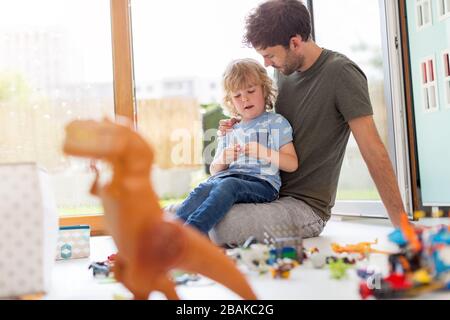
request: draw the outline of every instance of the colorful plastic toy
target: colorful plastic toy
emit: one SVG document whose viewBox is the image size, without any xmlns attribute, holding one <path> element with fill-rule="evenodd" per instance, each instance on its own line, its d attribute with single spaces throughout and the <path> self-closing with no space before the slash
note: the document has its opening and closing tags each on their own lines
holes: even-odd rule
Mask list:
<svg viewBox="0 0 450 320">
<path fill-rule="evenodd" d="M 261 274 L 266 273 L 269 269 L 269 248 L 267 245 L 258 243 L 253 243 L 249 245 L 245 245 L 240 248 L 228 249 L 226 254 L 237 262 L 235 263 L 240 263 L 246 267 L 250 271 L 257 272 Z"/>
<path fill-rule="evenodd" d="M 300 264 L 308 257 L 303 246 L 302 231 L 295 227 L 283 225 L 277 225 L 273 227 L 265 227 L 265 238 L 264 242 L 270 247 L 269 258 L 269 264 L 273 264 L 277 262 L 277 260 L 287 258 L 295 260 Z"/>
<path fill-rule="evenodd" d="M 283 258 L 285 259 L 279 259 L 270 267 L 270 271 L 273 278 L 277 278 L 288 279 L 290 276 L 290 271 L 297 266 L 298 266 L 298 262 L 294 260 L 287 258 Z"/>
<path fill-rule="evenodd" d="M 327 259 L 326 255 L 317 251 L 310 254 L 308 258 L 311 262 L 314 268 L 319 269 L 323 268 L 326 264 L 326 259 Z"/>
<path fill-rule="evenodd" d="M 89 269 L 92 269 L 93 273 L 93 276 L 96 277 L 102 276 L 103 277 L 109 277 L 111 273 L 112 266 L 108 261 L 105 261 L 101 262 L 94 262 L 90 264 Z"/>
<path fill-rule="evenodd" d="M 334 261 L 330 261 L 328 264 L 330 270 L 331 278 L 339 280 L 340 279 L 347 277 L 347 270 L 350 266 L 349 264 L 344 262 L 343 259 L 339 258 L 338 259 Z"/>
<path fill-rule="evenodd" d="M 366 281 L 360 282 L 360 294 L 363 299 L 370 297 L 380 299 L 403 298 L 414 297 L 426 293 L 444 289 L 450 290 L 450 231 L 449 226 L 442 226 L 430 228 L 416 227 L 409 223 L 406 214 L 402 216 L 401 228 L 393 231 L 389 236 L 389 240 L 399 246 L 399 252 L 389 256 L 389 274 L 385 277 L 380 276 L 373 286 Z"/>
<path fill-rule="evenodd" d="M 344 263 L 349 265 L 353 265 L 356 264 L 356 260 L 350 257 L 345 257 L 327 256 L 325 262 L 328 264 L 335 262 L 339 260 L 340 260 Z"/>
<path fill-rule="evenodd" d="M 98 262 L 92 262 L 89 267 L 89 269 L 92 269 L 94 277 L 98 277 L 102 276 L 104 277 L 108 277 L 113 274 L 112 270 L 114 266 L 114 263 L 116 258 L 116 254 L 112 254 L 107 257 L 107 260 Z"/>
<path fill-rule="evenodd" d="M 358 277 L 365 280 L 371 277 L 375 274 L 375 270 L 371 270 L 367 268 L 360 268 L 356 270 Z"/>
<path fill-rule="evenodd" d="M 155 290 L 164 293 L 168 299 L 178 299 L 174 283 L 168 274 L 173 269 L 178 269 L 193 273 L 199 273 L 226 286 L 245 299 L 257 299 L 245 278 L 238 270 L 232 261 L 226 257 L 222 251 L 196 230 L 175 221 L 165 221 L 156 195 L 150 182 L 150 174 L 153 161 L 153 151 L 146 141 L 133 129 L 130 122 L 121 119 L 116 123 L 109 121 L 75 120 L 66 127 L 65 153 L 69 155 L 106 161 L 112 165 L 113 171 L 112 180 L 102 186 L 99 180 L 99 171 L 91 189 L 91 193 L 102 198 L 107 226 L 114 240 L 118 250 L 113 269 L 115 278 L 126 286 L 133 294 L 135 299 L 148 299 L 150 293 Z"/>
<path fill-rule="evenodd" d="M 360 254 L 361 258 L 365 258 L 368 254 L 373 253 L 389 254 L 389 252 L 373 249 L 371 246 L 378 243 L 377 239 L 373 242 L 362 242 L 355 244 L 350 244 L 343 246 L 340 245 L 336 243 L 332 243 L 331 246 L 333 251 L 338 254 L 343 253 L 353 253 Z"/>
</svg>

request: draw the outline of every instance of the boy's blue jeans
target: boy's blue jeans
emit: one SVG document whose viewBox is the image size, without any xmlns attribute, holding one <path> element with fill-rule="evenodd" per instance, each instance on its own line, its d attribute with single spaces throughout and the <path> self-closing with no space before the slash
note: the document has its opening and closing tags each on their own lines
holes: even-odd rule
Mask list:
<svg viewBox="0 0 450 320">
<path fill-rule="evenodd" d="M 269 182 L 247 175 L 232 175 L 220 178 L 211 179 L 201 184 L 191 192 L 176 212 L 177 217 L 184 221 L 185 224 L 193 226 L 203 233 L 206 234 L 222 219 L 235 203 L 259 203 L 275 201 L 278 197 L 278 192 Z"/>
</svg>

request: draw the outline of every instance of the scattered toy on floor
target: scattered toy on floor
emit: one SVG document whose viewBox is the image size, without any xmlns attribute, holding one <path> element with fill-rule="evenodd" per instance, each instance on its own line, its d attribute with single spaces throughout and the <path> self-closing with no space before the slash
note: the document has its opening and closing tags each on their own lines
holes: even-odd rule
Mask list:
<svg viewBox="0 0 450 320">
<path fill-rule="evenodd" d="M 94 278 L 103 277 L 108 277 L 113 276 L 113 274 L 112 269 L 113 269 L 116 256 L 117 255 L 113 254 L 107 257 L 107 260 L 98 262 L 93 262 L 90 264 L 88 269 L 92 269 L 93 273 Z"/>
<path fill-rule="evenodd" d="M 356 272 L 358 277 L 362 279 L 366 280 L 371 277 L 375 275 L 376 271 L 374 269 L 368 268 L 358 268 Z"/>
<path fill-rule="evenodd" d="M 357 260 L 351 257 L 343 257 L 329 256 L 327 257 L 326 258 L 326 264 L 331 264 L 329 263 L 335 262 L 338 260 L 342 260 L 343 263 L 350 265 L 355 265 Z"/>
<path fill-rule="evenodd" d="M 266 273 L 269 269 L 269 248 L 267 245 L 255 243 L 250 245 L 250 246 L 246 248 L 242 248 L 238 249 L 240 257 L 240 261 L 251 271 L 255 271 L 261 273 Z"/>
<path fill-rule="evenodd" d="M 323 268 L 326 264 L 327 255 L 321 252 L 320 251 L 317 247 L 313 247 L 305 251 L 306 255 L 306 259 L 310 261 L 312 265 L 315 269 L 319 269 Z"/>
<path fill-rule="evenodd" d="M 271 274 L 274 279 L 279 278 L 284 279 L 288 279 L 290 276 L 290 271 L 297 266 L 298 266 L 298 262 L 292 259 L 286 258 L 282 259 L 278 259 L 274 264 L 272 264 L 270 268 Z"/>
<path fill-rule="evenodd" d="M 377 244 L 378 240 L 377 239 L 373 242 L 362 242 L 355 244 L 350 244 L 342 246 L 336 243 L 332 243 L 331 245 L 332 249 L 335 253 L 355 253 L 359 254 L 361 259 L 367 258 L 367 256 L 371 253 L 391 254 L 390 253 L 390 252 L 383 251 L 375 249 L 372 248 L 372 245 Z"/>
<path fill-rule="evenodd" d="M 111 264 L 107 261 L 104 261 L 100 262 L 94 262 L 89 265 L 89 269 L 92 269 L 93 273 L 93 275 L 95 278 L 100 277 L 109 277 L 112 272 L 112 268 Z"/>
<path fill-rule="evenodd" d="M 416 227 L 410 224 L 406 215 L 402 216 L 401 227 L 393 231 L 389 236 L 389 240 L 399 246 L 399 252 L 389 256 L 389 274 L 384 277 L 380 275 L 375 283 L 365 280 L 360 282 L 360 294 L 363 299 L 371 297 L 378 299 L 407 298 L 414 297 L 422 294 L 439 290 L 450 290 L 450 226 L 443 225 L 436 227 Z"/>
<path fill-rule="evenodd" d="M 304 261 L 307 257 L 303 244 L 302 231 L 297 227 L 281 225 L 277 225 L 272 227 L 265 227 L 265 238 L 264 242 L 270 247 L 269 258 L 269 264 L 273 264 L 276 263 L 277 259 L 289 258 L 295 260 L 300 264 Z"/>
<path fill-rule="evenodd" d="M 347 277 L 347 271 L 350 267 L 350 265 L 349 264 L 344 262 L 343 259 L 339 258 L 335 260 L 330 260 L 328 264 L 330 271 L 331 278 L 339 280 Z"/>
<path fill-rule="evenodd" d="M 326 264 L 327 256 L 324 254 L 317 251 L 318 252 L 311 253 L 308 258 L 311 262 L 314 268 L 319 269 L 323 268 Z"/>
</svg>

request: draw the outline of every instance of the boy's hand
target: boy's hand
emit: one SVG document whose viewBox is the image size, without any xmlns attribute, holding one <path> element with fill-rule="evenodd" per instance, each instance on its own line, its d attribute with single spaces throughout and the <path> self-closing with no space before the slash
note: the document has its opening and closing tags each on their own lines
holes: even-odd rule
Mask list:
<svg viewBox="0 0 450 320">
<path fill-rule="evenodd" d="M 251 142 L 243 146 L 243 151 L 246 156 L 252 157 L 257 159 L 269 161 L 270 163 L 271 150 L 266 148 L 266 147 L 256 142 Z"/>
<path fill-rule="evenodd" d="M 239 122 L 240 122 L 240 120 L 236 118 L 231 118 L 229 119 L 224 119 L 219 121 L 218 135 L 221 136 L 225 136 L 227 133 L 228 132 L 232 130 L 234 125 L 235 124 Z"/>
<path fill-rule="evenodd" d="M 233 145 L 223 150 L 221 158 L 223 162 L 223 164 L 227 164 L 228 165 L 237 160 L 238 157 L 241 152 L 241 148 L 240 145 L 236 145 Z"/>
</svg>

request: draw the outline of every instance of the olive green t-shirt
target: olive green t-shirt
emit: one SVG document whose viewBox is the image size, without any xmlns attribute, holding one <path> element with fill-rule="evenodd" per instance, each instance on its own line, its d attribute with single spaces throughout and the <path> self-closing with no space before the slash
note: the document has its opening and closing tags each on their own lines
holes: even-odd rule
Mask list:
<svg viewBox="0 0 450 320">
<path fill-rule="evenodd" d="M 329 219 L 335 202 L 338 180 L 350 132 L 348 121 L 356 118 L 373 114 L 368 91 L 367 78 L 359 67 L 345 56 L 339 53 L 324 49 L 316 62 L 307 70 L 303 72 L 295 72 L 288 77 L 278 72 L 275 75 L 279 92 L 275 107 L 276 111 L 287 119 L 293 128 L 294 144 L 299 160 L 299 169 L 293 173 L 281 172 L 282 185 L 279 196 L 290 196 L 305 202 L 325 221 Z"/>
</svg>

